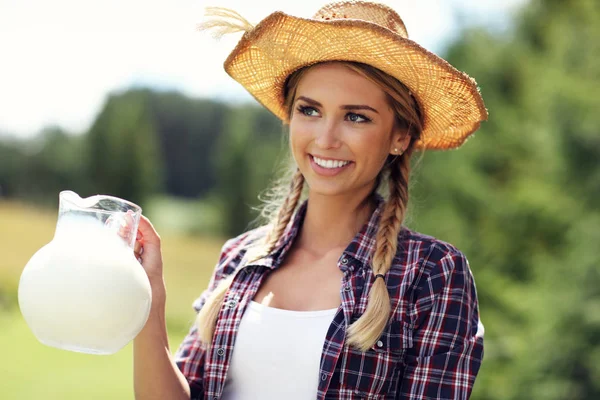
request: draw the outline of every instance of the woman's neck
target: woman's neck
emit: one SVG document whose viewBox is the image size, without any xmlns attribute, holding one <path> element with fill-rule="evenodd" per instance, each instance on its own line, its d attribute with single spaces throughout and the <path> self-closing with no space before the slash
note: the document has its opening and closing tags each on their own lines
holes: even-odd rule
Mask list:
<svg viewBox="0 0 600 400">
<path fill-rule="evenodd" d="M 302 227 L 296 242 L 296 246 L 315 255 L 324 255 L 329 252 L 345 248 L 368 220 L 377 205 L 369 195 L 337 196 L 332 196 L 309 193 L 307 208 Z"/>
</svg>

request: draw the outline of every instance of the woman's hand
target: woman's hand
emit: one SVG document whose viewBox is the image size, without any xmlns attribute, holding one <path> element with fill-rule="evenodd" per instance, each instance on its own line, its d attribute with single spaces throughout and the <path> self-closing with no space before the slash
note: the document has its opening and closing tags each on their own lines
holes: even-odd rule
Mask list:
<svg viewBox="0 0 600 400">
<path fill-rule="evenodd" d="M 146 216 L 141 215 L 134 247 L 134 254 L 144 269 L 148 277 L 153 288 L 157 285 L 163 285 L 164 281 L 163 276 L 163 266 L 161 246 L 161 241 L 160 237 L 149 220 Z M 125 220 L 118 232 L 121 237 L 127 241 L 132 237 L 131 229 L 134 223 L 132 212 L 128 212 L 125 216 Z"/>
<path fill-rule="evenodd" d="M 144 268 L 151 282 L 151 283 L 163 281 L 163 264 L 161 246 L 161 239 L 149 219 L 142 215 L 140 221 L 135 244 L 134 253 Z"/>
</svg>

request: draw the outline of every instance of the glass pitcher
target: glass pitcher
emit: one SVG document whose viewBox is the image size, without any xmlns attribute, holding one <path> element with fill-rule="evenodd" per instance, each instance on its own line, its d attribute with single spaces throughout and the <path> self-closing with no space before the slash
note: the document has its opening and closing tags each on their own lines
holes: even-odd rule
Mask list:
<svg viewBox="0 0 600 400">
<path fill-rule="evenodd" d="M 53 240 L 36 252 L 24 268 L 19 282 L 18 295 L 19 306 L 25 320 L 36 338 L 44 344 L 61 349 L 92 354 L 113 354 L 130 342 L 143 329 L 149 314 L 151 303 L 151 288 L 147 275 L 133 253 L 139 222 L 142 210 L 135 204 L 112 196 L 100 195 L 82 198 L 73 191 L 62 191 L 59 195 L 59 209 L 57 225 Z M 128 228 L 124 237 L 124 226 Z"/>
</svg>

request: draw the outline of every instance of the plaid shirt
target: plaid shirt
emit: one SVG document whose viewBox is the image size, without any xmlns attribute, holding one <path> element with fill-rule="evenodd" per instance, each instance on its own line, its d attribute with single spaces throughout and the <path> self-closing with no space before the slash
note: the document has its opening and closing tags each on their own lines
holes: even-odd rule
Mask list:
<svg viewBox="0 0 600 400">
<path fill-rule="evenodd" d="M 378 196 L 378 207 L 338 260 L 338 266 L 343 273 L 340 292 L 341 304 L 328 330 L 321 354 L 317 399 L 468 399 L 483 358 L 483 327 L 480 323 L 475 283 L 467 260 L 463 254 L 452 245 L 403 227 L 399 234 L 398 249 L 391 268 L 385 277 L 391 300 L 392 311 L 390 321 L 376 344 L 365 353 L 345 344 L 346 328 L 366 310 L 369 290 L 375 278 L 369 262 L 374 251 L 376 231 L 384 200 Z M 306 200 L 296 212 L 274 250 L 269 254 L 255 261 L 249 262 L 253 242 L 266 233 L 265 227 L 252 230 L 226 242 L 208 288 L 194 303 L 194 310 L 199 311 L 212 291 L 223 278 L 236 274 L 220 310 L 212 345 L 207 348 L 198 341 L 196 328 L 192 327 L 175 355 L 176 363 L 189 382 L 193 399 L 219 399 L 222 393 L 239 325 L 245 309 L 254 296 L 266 275 L 281 264 L 299 230 L 306 211 Z"/>
</svg>

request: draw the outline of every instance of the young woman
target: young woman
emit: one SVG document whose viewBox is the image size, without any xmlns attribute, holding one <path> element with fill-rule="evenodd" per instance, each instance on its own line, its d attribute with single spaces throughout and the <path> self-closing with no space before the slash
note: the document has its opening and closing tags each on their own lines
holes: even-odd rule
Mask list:
<svg viewBox="0 0 600 400">
<path fill-rule="evenodd" d="M 483 326 L 480 322 L 475 283 L 465 256 L 453 245 L 411 230 L 401 224 L 407 207 L 411 155 L 415 150 L 448 149 L 460 146 L 488 115 L 473 80 L 408 39 L 403 22 L 393 10 L 380 4 L 351 1 L 326 5 L 310 20 L 275 12 L 254 27 L 234 12 L 218 10 L 214 13 L 231 19 L 210 23 L 231 32 L 239 28 L 247 31 L 225 63 L 225 69 L 267 108 L 289 125 L 289 140 L 293 164 L 291 180 L 270 216 L 270 223 L 226 241 L 208 289 L 193 303 L 199 317 L 173 358 L 170 353 L 165 326 L 165 294 L 159 236 L 146 218 L 141 221 L 137 252 L 152 283 L 154 294 L 151 316 L 133 345 L 136 399 L 350 399 L 361 398 L 420 399 L 468 399 L 483 357 Z"/>
</svg>

